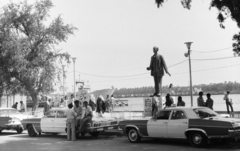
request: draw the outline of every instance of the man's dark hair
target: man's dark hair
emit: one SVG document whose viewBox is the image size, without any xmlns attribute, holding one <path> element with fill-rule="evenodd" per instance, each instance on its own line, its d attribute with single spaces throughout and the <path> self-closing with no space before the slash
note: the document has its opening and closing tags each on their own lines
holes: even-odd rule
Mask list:
<svg viewBox="0 0 240 151">
<path fill-rule="evenodd" d="M 87 105 L 88 105 L 88 102 L 86 101 L 82 102 Z"/>
<path fill-rule="evenodd" d="M 227 94 L 230 94 L 230 91 L 227 91 Z"/>
<path fill-rule="evenodd" d="M 199 91 L 199 95 L 203 95 L 203 94 L 202 90 L 200 93 Z"/>
<path fill-rule="evenodd" d="M 73 106 L 73 104 L 71 102 L 69 105 L 68 103 L 68 108 L 70 108 L 70 110 Z"/>
<path fill-rule="evenodd" d="M 209 93 L 207 93 L 206 96 L 209 97 L 212 95 Z"/>
<path fill-rule="evenodd" d="M 79 100 L 76 100 L 75 99 L 74 104 L 78 104 L 79 102 Z"/>
</svg>

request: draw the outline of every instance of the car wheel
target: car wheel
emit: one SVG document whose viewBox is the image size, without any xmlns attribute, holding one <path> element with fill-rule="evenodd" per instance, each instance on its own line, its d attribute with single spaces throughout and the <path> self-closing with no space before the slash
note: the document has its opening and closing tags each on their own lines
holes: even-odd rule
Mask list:
<svg viewBox="0 0 240 151">
<path fill-rule="evenodd" d="M 52 133 L 53 136 L 58 135 L 58 133 Z"/>
<path fill-rule="evenodd" d="M 79 132 L 77 133 L 76 134 L 75 136 L 77 140 L 78 139 L 80 138 L 80 133 Z"/>
<path fill-rule="evenodd" d="M 140 142 L 141 138 L 140 135 L 139 135 L 137 130 L 133 128 L 129 130 L 128 134 L 128 138 L 130 142 L 135 143 Z"/>
<path fill-rule="evenodd" d="M 2 132 L 2 130 L 0 130 L 0 135 Z"/>
<path fill-rule="evenodd" d="M 17 129 L 17 133 L 20 134 L 23 132 L 23 128 L 22 127 L 18 127 Z"/>
<path fill-rule="evenodd" d="M 101 132 L 94 132 L 90 133 L 92 137 L 98 137 L 100 133 Z"/>
<path fill-rule="evenodd" d="M 81 136 L 84 137 L 85 135 L 85 133 L 83 132 L 81 132 Z"/>
<path fill-rule="evenodd" d="M 34 125 L 29 125 L 27 131 L 28 129 L 28 135 L 31 137 L 36 137 L 37 135 L 37 134 L 34 129 L 33 126 Z"/>
<path fill-rule="evenodd" d="M 207 138 L 203 133 L 199 132 L 193 132 L 189 134 L 191 135 L 190 136 L 189 139 L 190 143 L 193 147 L 202 148 L 200 147 L 205 147 L 205 146 L 207 143 Z"/>
</svg>

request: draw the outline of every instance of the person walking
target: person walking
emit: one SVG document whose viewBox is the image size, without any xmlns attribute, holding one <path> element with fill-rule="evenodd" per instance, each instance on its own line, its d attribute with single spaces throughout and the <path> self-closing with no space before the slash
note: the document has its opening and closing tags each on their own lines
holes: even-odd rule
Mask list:
<svg viewBox="0 0 240 151">
<path fill-rule="evenodd" d="M 152 75 L 154 79 L 155 93 L 151 96 L 155 96 L 160 97 L 162 93 L 162 78 L 164 75 L 164 69 L 166 73 L 170 76 L 172 75 L 168 72 L 168 71 L 165 61 L 162 55 L 158 54 L 158 49 L 159 51 L 158 47 L 153 47 L 153 50 L 154 54 L 151 58 L 150 65 L 148 68 L 147 66 L 147 70 L 151 70 L 151 77 Z"/>
<path fill-rule="evenodd" d="M 102 115 L 104 112 L 103 106 L 104 102 L 103 103 L 104 100 L 102 96 L 100 95 L 97 100 L 97 107 L 96 112 L 97 112 L 99 117 L 102 117 Z"/>
<path fill-rule="evenodd" d="M 228 114 L 230 113 L 229 110 L 229 105 L 231 109 L 231 114 L 233 114 L 234 110 L 233 111 L 232 100 L 230 96 L 230 91 L 226 91 L 226 94 L 225 94 L 223 99 L 226 101 L 226 105 Z"/>
<path fill-rule="evenodd" d="M 178 96 L 178 99 L 177 106 L 185 106 L 185 102 L 183 101 L 181 96 Z"/>
<path fill-rule="evenodd" d="M 203 92 L 201 92 L 203 91 L 199 92 L 199 97 L 197 99 L 197 105 L 200 106 L 205 106 L 205 103 L 203 97 Z"/>
<path fill-rule="evenodd" d="M 206 97 L 207 95 L 207 99 L 205 105 L 205 106 L 213 110 L 213 106 L 214 102 L 211 98 L 211 94 L 210 93 L 207 93 Z"/>
<path fill-rule="evenodd" d="M 115 111 L 114 110 L 115 104 L 115 100 L 116 100 L 112 94 L 110 100 L 110 104 L 111 112 Z"/>
<path fill-rule="evenodd" d="M 77 114 L 73 109 L 72 111 L 73 106 L 71 102 L 69 105 L 68 103 L 68 110 L 66 111 L 67 119 L 67 140 L 69 141 L 73 140 L 71 141 L 75 141 L 76 140 L 75 133 L 75 118 L 77 115 Z"/>
<path fill-rule="evenodd" d="M 93 116 L 92 109 L 88 104 L 88 103 L 89 102 L 85 101 L 84 100 L 83 105 L 86 109 L 85 110 L 85 114 L 82 120 L 81 121 L 80 125 L 79 132 L 82 132 L 84 130 L 84 126 L 86 123 L 91 121 Z"/>
<path fill-rule="evenodd" d="M 26 108 L 25 110 L 25 103 L 24 105 L 23 101 L 20 101 L 20 112 L 25 112 Z"/>
<path fill-rule="evenodd" d="M 13 108 L 17 109 L 18 103 L 17 101 L 13 106 L 12 104 L 12 108 Z"/>
</svg>

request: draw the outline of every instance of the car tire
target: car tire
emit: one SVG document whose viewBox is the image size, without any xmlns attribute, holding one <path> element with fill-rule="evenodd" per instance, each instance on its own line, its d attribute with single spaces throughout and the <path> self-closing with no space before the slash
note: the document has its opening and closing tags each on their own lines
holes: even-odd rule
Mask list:
<svg viewBox="0 0 240 151">
<path fill-rule="evenodd" d="M 79 139 L 80 137 L 80 133 L 79 132 L 75 134 L 76 139 Z"/>
<path fill-rule="evenodd" d="M 2 130 L 0 130 L 0 135 L 2 132 Z"/>
<path fill-rule="evenodd" d="M 23 128 L 22 127 L 18 127 L 16 131 L 17 131 L 18 134 L 21 134 L 23 132 Z"/>
<path fill-rule="evenodd" d="M 84 137 L 86 133 L 82 132 L 81 131 L 81 136 Z"/>
<path fill-rule="evenodd" d="M 34 125 L 29 125 L 27 129 L 28 131 L 28 135 L 31 137 L 36 137 L 37 135 L 37 134 L 34 129 L 33 126 Z"/>
<path fill-rule="evenodd" d="M 94 132 L 90 133 L 92 137 L 98 137 L 100 133 L 101 132 Z"/>
<path fill-rule="evenodd" d="M 191 132 L 189 138 L 189 140 L 190 144 L 194 147 L 201 148 L 206 146 L 207 142 L 207 138 L 203 133 L 199 132 Z"/>
<path fill-rule="evenodd" d="M 131 128 L 128 133 L 128 137 L 129 141 L 133 143 L 137 143 L 140 142 L 141 138 L 138 132 L 135 128 Z"/>
</svg>

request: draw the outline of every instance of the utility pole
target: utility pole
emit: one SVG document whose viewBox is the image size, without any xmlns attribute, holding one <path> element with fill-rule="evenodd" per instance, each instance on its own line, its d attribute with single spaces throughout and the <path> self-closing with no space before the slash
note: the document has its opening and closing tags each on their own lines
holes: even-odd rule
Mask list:
<svg viewBox="0 0 240 151">
<path fill-rule="evenodd" d="M 74 100 L 76 98 L 76 94 L 75 85 L 76 85 L 75 81 L 76 83 L 75 78 L 75 64 L 76 58 L 74 58 L 76 57 L 72 58 L 74 65 L 74 84 L 73 82 L 74 86 Z"/>
<path fill-rule="evenodd" d="M 65 95 L 65 83 L 64 85 L 65 81 L 65 70 L 64 69 L 65 65 L 62 65 L 63 71 L 63 98 Z"/>
</svg>

